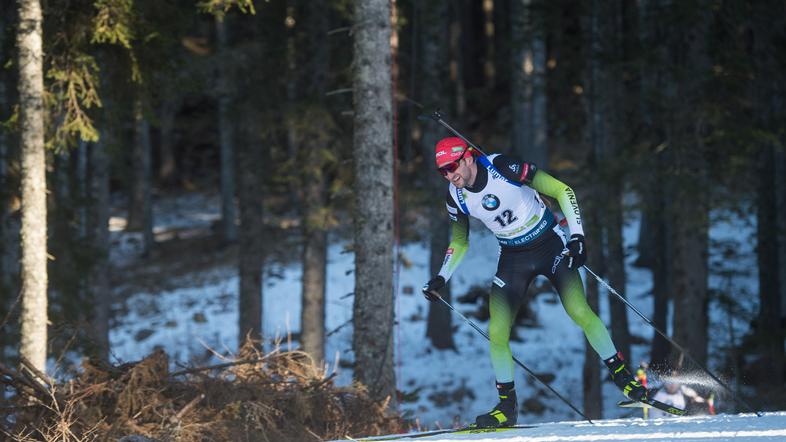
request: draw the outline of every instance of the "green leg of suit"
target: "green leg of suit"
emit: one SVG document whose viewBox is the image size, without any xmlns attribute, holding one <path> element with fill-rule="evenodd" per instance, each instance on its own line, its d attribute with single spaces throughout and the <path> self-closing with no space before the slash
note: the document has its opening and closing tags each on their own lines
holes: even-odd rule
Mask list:
<svg viewBox="0 0 786 442">
<path fill-rule="evenodd" d="M 616 349 L 604 324 L 587 304 L 582 281 L 577 269 L 569 270 L 565 261 L 555 261 L 555 257 L 559 255 L 563 247 L 562 240 L 557 235 L 553 236 L 532 250 L 520 251 L 502 251 L 497 272 L 490 294 L 490 323 L 489 327 L 491 360 L 494 368 L 497 382 L 513 382 L 514 364 L 509 344 L 509 338 L 513 320 L 524 298 L 531 281 L 538 275 L 544 275 L 549 279 L 559 294 L 562 304 L 570 318 L 582 329 L 588 341 L 599 356 L 604 360 L 616 355 Z"/>
</svg>

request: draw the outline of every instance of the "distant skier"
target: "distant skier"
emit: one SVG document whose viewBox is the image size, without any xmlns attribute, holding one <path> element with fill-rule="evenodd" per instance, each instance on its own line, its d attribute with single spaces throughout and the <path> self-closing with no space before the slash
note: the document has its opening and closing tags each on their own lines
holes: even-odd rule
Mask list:
<svg viewBox="0 0 786 442">
<path fill-rule="evenodd" d="M 446 202 L 452 226 L 452 238 L 439 273 L 423 286 L 423 293 L 431 302 L 437 299 L 432 293 L 444 287 L 468 250 L 469 215 L 479 219 L 495 234 L 501 247 L 496 275 L 493 280 L 489 298 L 490 318 L 489 330 L 491 359 L 496 378 L 499 402 L 491 411 L 475 418 L 478 427 L 513 426 L 517 420 L 517 404 L 513 373 L 514 365 L 509 344 L 511 326 L 531 281 L 538 275 L 546 276 L 557 289 L 564 308 L 573 321 L 582 328 L 590 344 L 609 368 L 612 379 L 628 398 L 639 400 L 645 398 L 648 391 L 633 376 L 613 343 L 605 326 L 587 304 L 583 286 L 578 270 L 587 259 L 583 228 L 576 196 L 571 188 L 532 164 L 497 154 L 486 156 L 480 155 L 459 138 L 451 137 L 438 141 L 435 152 L 438 171 L 450 182 Z M 538 192 L 555 198 L 566 217 L 571 236 L 569 240 L 558 226 L 555 216 L 543 202 Z"/>
<path fill-rule="evenodd" d="M 635 377 L 641 384 L 643 387 L 647 388 L 647 369 L 649 368 L 649 364 L 645 361 L 641 361 L 639 367 L 636 372 Z M 642 410 L 644 419 L 648 419 L 649 413 L 649 408 L 643 408 Z"/>
<path fill-rule="evenodd" d="M 654 394 L 654 399 L 671 406 L 685 410 L 690 403 L 706 405 L 707 400 L 698 394 L 696 390 L 685 385 L 681 384 L 676 381 L 676 371 L 670 380 L 664 383 L 662 387 Z M 675 416 L 655 408 L 651 411 L 650 417 L 654 418 L 669 417 Z M 708 405 L 708 414 L 715 414 L 712 406 Z M 697 411 L 694 406 L 694 413 Z"/>
</svg>

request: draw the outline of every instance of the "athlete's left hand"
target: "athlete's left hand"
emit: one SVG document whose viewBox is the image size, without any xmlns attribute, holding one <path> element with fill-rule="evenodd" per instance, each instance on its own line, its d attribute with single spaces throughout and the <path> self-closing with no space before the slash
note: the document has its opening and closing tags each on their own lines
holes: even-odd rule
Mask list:
<svg viewBox="0 0 786 442">
<path fill-rule="evenodd" d="M 447 284 L 443 276 L 438 275 L 433 278 L 422 287 L 422 291 L 427 300 L 431 302 L 437 301 L 439 298 L 439 290 Z"/>
<path fill-rule="evenodd" d="M 566 247 L 568 251 L 568 260 L 567 264 L 569 269 L 577 269 L 585 264 L 586 260 L 586 249 L 584 236 L 580 234 L 573 234 L 567 244 Z"/>
</svg>

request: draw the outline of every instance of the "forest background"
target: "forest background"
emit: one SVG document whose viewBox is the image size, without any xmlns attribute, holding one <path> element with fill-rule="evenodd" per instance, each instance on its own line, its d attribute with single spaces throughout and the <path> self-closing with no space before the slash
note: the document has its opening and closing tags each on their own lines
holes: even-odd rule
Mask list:
<svg viewBox="0 0 786 442">
<path fill-rule="evenodd" d="M 726 369 L 742 373 L 764 407 L 784 407 L 786 288 L 786 175 L 785 135 L 786 5 L 779 1 L 708 0 L 672 1 L 611 1 L 461 0 L 446 2 L 357 0 L 207 0 L 203 1 L 105 0 L 1 1 L 0 6 L 0 291 L 0 362 L 15 367 L 21 354 L 42 371 L 66 349 L 101 360 L 110 357 L 109 331 L 120 314 L 111 288 L 126 276 L 113 271 L 108 233 L 110 213 L 125 212 L 125 230 L 138 232 L 145 262 L 168 263 L 159 278 L 235 261 L 239 277 L 239 335 L 263 340 L 261 271 L 269 261 L 303 261 L 303 328 L 294 339 L 317 361 L 325 360 L 324 290 L 328 236 L 352 240 L 355 260 L 353 371 L 379 401 L 397 397 L 392 362 L 378 372 L 378 360 L 392 361 L 394 246 L 417 241 L 428 243 L 432 275 L 439 267 L 449 240 L 444 205 L 444 180 L 433 170 L 433 146 L 446 130 L 416 117 L 438 107 L 478 145 L 537 163 L 576 189 L 586 224 L 590 264 L 615 287 L 626 286 L 622 232 L 626 209 L 643 213 L 637 264 L 653 271 L 653 321 L 700 362 L 707 362 L 708 306 L 715 302 L 741 314 L 736 293 L 708 289 L 710 216 L 720 210 L 754 223 L 758 276 L 757 313 L 749 316 L 750 332 L 728 351 Z M 196 239 L 153 230 L 153 200 L 189 192 L 217 193 L 222 201 L 222 219 Z M 452 349 L 455 326 L 447 309 L 429 304 L 427 337 L 436 349 Z M 583 411 L 596 416 L 601 374 L 596 356 L 587 349 Z M 610 328 L 615 342 L 626 355 L 634 343 L 624 305 L 612 302 Z M 651 342 L 650 363 L 675 365 L 681 358 L 658 336 Z M 31 52 L 24 37 L 39 33 L 44 52 Z M 588 282 L 588 301 L 597 306 L 598 285 Z M 28 68 L 35 58 L 41 63 L 37 81 Z M 737 251 L 729 249 L 722 259 L 735 261 Z"/>
</svg>

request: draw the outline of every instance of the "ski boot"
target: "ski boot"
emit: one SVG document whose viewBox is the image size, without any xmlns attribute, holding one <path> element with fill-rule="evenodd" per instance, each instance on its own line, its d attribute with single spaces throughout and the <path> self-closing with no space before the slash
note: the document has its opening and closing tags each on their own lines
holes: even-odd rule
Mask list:
<svg viewBox="0 0 786 442">
<path fill-rule="evenodd" d="M 632 400 L 639 401 L 647 399 L 648 391 L 630 372 L 626 365 L 622 355 L 619 351 L 616 355 L 604 361 L 610 372 L 611 377 L 614 382 L 622 391 L 625 396 Z"/>
<path fill-rule="evenodd" d="M 513 382 L 508 383 L 497 383 L 498 393 L 500 401 L 490 412 L 480 415 L 476 417 L 475 427 L 482 428 L 510 427 L 516 424 L 518 414 L 516 394 Z"/>
</svg>

